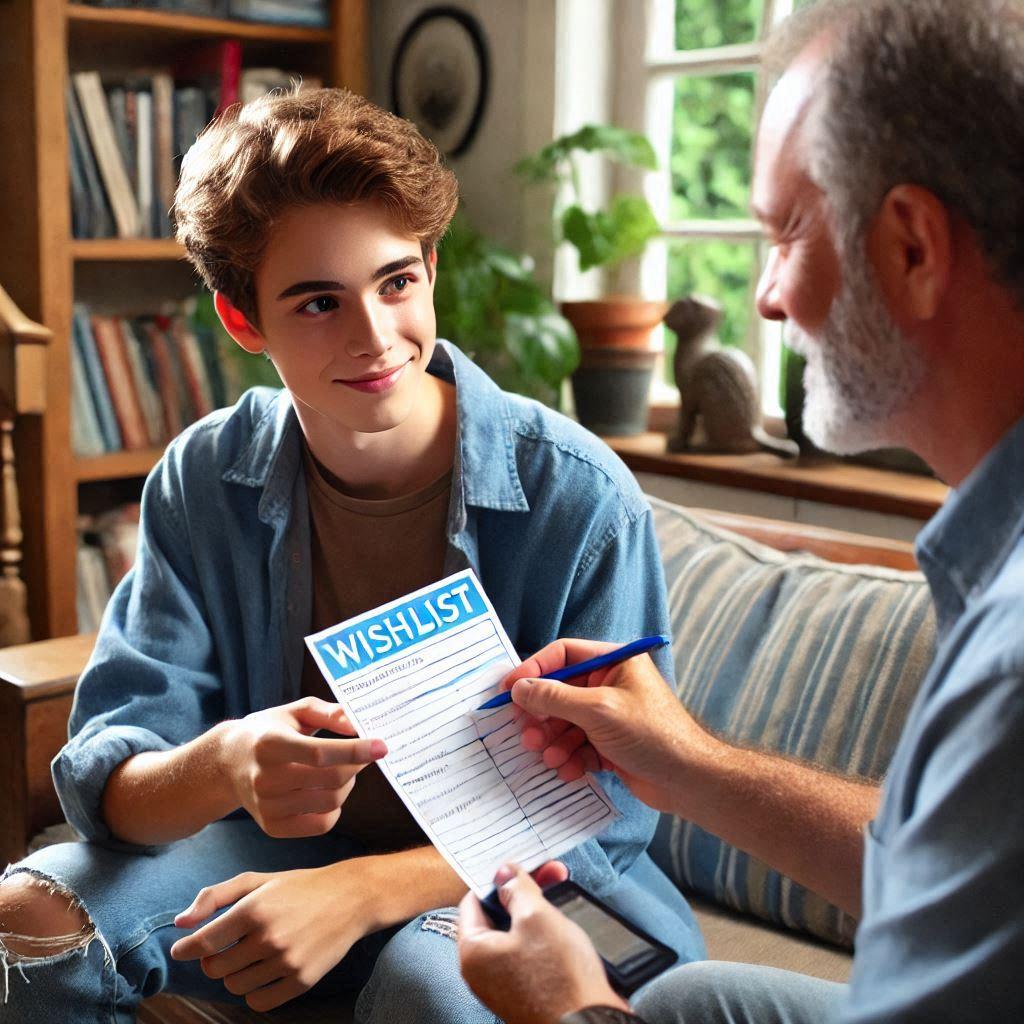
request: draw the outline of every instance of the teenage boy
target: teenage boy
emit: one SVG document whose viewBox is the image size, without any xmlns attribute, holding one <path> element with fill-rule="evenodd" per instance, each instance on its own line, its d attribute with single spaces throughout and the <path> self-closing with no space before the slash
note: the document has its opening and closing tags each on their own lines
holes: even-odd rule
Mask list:
<svg viewBox="0 0 1024 1024">
<path fill-rule="evenodd" d="M 457 186 L 435 150 L 412 126 L 343 91 L 323 90 L 269 98 L 229 112 L 208 129 L 185 158 L 175 206 L 178 236 L 211 291 L 224 326 L 243 349 L 272 359 L 285 390 L 255 389 L 174 440 L 145 485 L 137 564 L 113 597 L 76 698 L 68 744 L 54 762 L 54 776 L 67 818 L 88 841 L 45 849 L 10 869 L 0 887 L 0 922 L 7 964 L 0 1020 L 128 1020 L 142 997 L 164 988 L 215 998 L 239 998 L 264 1011 L 307 991 L 362 990 L 355 1011 L 361 1021 L 494 1021 L 459 977 L 452 909 L 465 887 L 425 837 L 373 763 L 387 752 L 380 740 L 356 739 L 303 646 L 303 636 L 471 565 L 519 651 L 536 650 L 560 634 L 627 639 L 668 628 L 659 562 L 646 504 L 628 472 L 591 435 L 534 403 L 502 392 L 454 348 L 434 340 L 435 247 L 456 208 Z M 575 878 L 692 960 L 704 951 L 685 902 L 644 853 L 656 819 L 612 776 L 601 777 L 622 818 L 565 858 Z"/>
</svg>

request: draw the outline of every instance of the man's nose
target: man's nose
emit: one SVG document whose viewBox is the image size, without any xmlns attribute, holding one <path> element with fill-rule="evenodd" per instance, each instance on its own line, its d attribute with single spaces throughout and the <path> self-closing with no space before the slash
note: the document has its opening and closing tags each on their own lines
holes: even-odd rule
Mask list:
<svg viewBox="0 0 1024 1024">
<path fill-rule="evenodd" d="M 346 325 L 346 338 L 345 345 L 347 354 L 354 357 L 363 356 L 378 356 L 386 352 L 389 347 L 387 335 L 380 311 L 365 303 L 360 303 L 353 312 L 353 316 Z"/>
<path fill-rule="evenodd" d="M 756 298 L 756 304 L 758 312 L 763 319 L 774 321 L 782 321 L 786 319 L 786 315 L 781 303 L 779 295 L 777 269 L 778 257 L 776 248 L 772 247 L 769 252 L 768 257 L 757 287 Z"/>
</svg>

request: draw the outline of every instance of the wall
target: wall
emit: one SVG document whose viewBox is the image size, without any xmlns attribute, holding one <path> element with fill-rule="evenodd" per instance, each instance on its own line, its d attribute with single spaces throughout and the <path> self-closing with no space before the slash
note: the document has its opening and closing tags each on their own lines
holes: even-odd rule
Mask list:
<svg viewBox="0 0 1024 1024">
<path fill-rule="evenodd" d="M 525 241 L 522 189 L 511 171 L 512 164 L 535 143 L 542 146 L 545 128 L 550 141 L 554 70 L 554 0 L 460 0 L 457 5 L 476 17 L 483 29 L 490 57 L 490 88 L 484 119 L 469 151 L 450 163 L 460 182 L 466 212 L 475 227 L 504 244 L 520 249 Z M 437 5 L 436 0 L 375 0 L 371 5 L 371 27 L 373 100 L 386 107 L 390 105 L 390 69 L 392 56 L 407 26 L 426 8 Z"/>
</svg>

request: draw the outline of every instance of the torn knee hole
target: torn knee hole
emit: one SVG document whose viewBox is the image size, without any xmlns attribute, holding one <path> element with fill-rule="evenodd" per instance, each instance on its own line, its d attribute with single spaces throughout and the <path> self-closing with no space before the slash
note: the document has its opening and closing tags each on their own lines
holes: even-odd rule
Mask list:
<svg viewBox="0 0 1024 1024">
<path fill-rule="evenodd" d="M 5 952 L 12 959 L 25 959 L 51 956 L 88 945 L 95 935 L 95 928 L 77 897 L 73 893 L 49 879 L 23 872 L 7 878 L 0 885 L 0 952 Z"/>
</svg>

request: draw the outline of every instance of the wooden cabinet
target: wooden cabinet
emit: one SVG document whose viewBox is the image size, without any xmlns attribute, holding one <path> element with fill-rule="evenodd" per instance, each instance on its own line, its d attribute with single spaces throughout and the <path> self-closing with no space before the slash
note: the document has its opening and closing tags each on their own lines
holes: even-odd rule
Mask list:
<svg viewBox="0 0 1024 1024">
<path fill-rule="evenodd" d="M 76 458 L 72 450 L 69 341 L 73 300 L 115 302 L 119 295 L 134 293 L 159 301 L 182 296 L 196 285 L 176 243 L 165 239 L 72 240 L 65 88 L 69 71 L 92 69 L 117 72 L 172 63 L 191 48 L 230 37 L 241 41 L 244 66 L 275 66 L 319 76 L 324 82 L 366 93 L 368 28 L 366 0 L 331 0 L 332 23 L 328 30 L 274 26 L 158 11 L 102 8 L 56 0 L 19 0 L 0 4 L 0 71 L 4 85 L 0 108 L 0 283 L 23 312 L 54 332 L 47 359 L 45 411 L 19 418 L 15 436 L 25 542 L 24 570 L 34 638 L 70 635 L 77 631 L 75 607 L 76 520 L 80 511 L 107 486 L 121 492 L 135 490 L 161 453 L 155 450 L 118 453 L 87 459 Z"/>
</svg>

